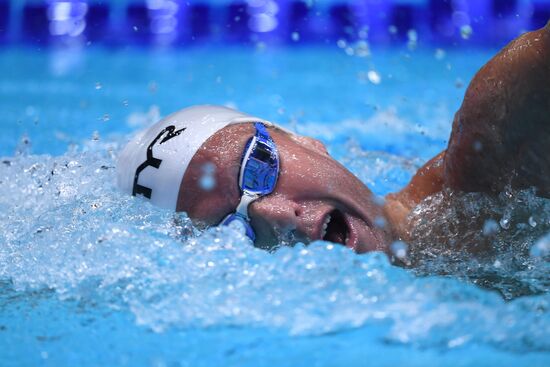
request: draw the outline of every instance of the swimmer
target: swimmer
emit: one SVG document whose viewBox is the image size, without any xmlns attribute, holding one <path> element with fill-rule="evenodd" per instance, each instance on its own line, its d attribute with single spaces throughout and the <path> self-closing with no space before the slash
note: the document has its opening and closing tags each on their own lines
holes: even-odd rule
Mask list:
<svg viewBox="0 0 550 367">
<path fill-rule="evenodd" d="M 550 197 L 550 21 L 543 29 L 523 34 L 506 46 L 476 73 L 467 90 L 462 104 L 455 116 L 448 147 L 421 167 L 406 187 L 398 193 L 388 194 L 382 204 L 362 182 L 329 155 L 324 145 L 318 140 L 294 134 L 268 121 L 227 108 L 216 106 L 195 106 L 174 113 L 136 136 L 120 154 L 118 165 L 118 185 L 123 191 L 149 199 L 153 204 L 176 211 L 185 211 L 194 222 L 203 227 L 238 222 L 244 226 L 247 235 L 258 247 L 270 249 L 280 243 L 310 242 L 320 239 L 342 244 L 360 253 L 371 251 L 389 252 L 389 244 L 398 239 L 409 241 L 411 231 L 408 214 L 424 199 L 443 190 L 497 194 L 506 188 L 521 189 L 534 187 L 538 196 Z"/>
</svg>

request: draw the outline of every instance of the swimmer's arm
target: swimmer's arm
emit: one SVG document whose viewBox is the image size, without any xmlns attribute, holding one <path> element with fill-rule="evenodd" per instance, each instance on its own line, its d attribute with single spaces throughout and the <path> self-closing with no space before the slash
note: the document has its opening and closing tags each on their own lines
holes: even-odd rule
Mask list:
<svg viewBox="0 0 550 367">
<path fill-rule="evenodd" d="M 535 187 L 539 195 L 550 196 L 550 22 L 540 30 L 523 34 L 505 47 L 478 71 L 467 89 L 462 106 L 456 114 L 444 164 L 444 185 L 450 189 L 469 192 L 481 192 L 498 193 L 509 187 L 516 189 Z"/>
<path fill-rule="evenodd" d="M 479 70 L 467 89 L 462 106 L 456 114 L 448 148 L 424 165 L 402 191 L 387 196 L 384 209 L 396 237 L 407 239 L 408 231 L 407 217 L 412 209 L 425 198 L 446 188 L 459 191 L 499 193 L 509 185 L 517 189 L 535 187 L 539 195 L 550 196 L 550 22 L 542 29 L 524 34 L 510 43 Z"/>
</svg>

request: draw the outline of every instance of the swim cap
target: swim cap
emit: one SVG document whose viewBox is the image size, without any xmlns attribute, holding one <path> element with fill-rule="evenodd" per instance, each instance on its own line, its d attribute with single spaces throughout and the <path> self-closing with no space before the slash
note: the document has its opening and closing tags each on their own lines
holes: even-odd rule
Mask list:
<svg viewBox="0 0 550 367">
<path fill-rule="evenodd" d="M 177 205 L 180 187 L 185 172 L 195 154 L 205 141 L 215 133 L 226 126 L 231 124 L 251 122 L 262 122 L 268 125 L 273 125 L 266 121 L 226 107 L 209 105 L 201 105 L 184 109 L 170 115 L 140 133 L 132 139 L 120 153 L 117 166 L 117 183 L 120 189 L 133 195 L 141 195 L 151 200 L 152 203 L 160 207 L 175 210 Z"/>
</svg>

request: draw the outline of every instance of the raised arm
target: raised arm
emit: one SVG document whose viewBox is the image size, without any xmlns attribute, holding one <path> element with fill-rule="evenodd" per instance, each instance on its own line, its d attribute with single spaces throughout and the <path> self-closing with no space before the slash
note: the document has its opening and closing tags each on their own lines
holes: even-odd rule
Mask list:
<svg viewBox="0 0 550 367">
<path fill-rule="evenodd" d="M 467 90 L 461 107 L 455 115 L 451 136 L 447 149 L 431 160 L 419 170 L 408 185 L 400 192 L 386 196 L 385 212 L 397 236 L 406 238 L 407 228 L 406 218 L 411 209 L 426 197 L 445 188 L 459 191 L 499 193 L 508 185 L 514 188 L 536 187 L 539 195 L 550 196 L 550 21 L 543 29 L 523 34 L 505 47 L 477 72 Z"/>
<path fill-rule="evenodd" d="M 550 196 L 550 22 L 543 28 L 533 32 L 526 33 L 510 43 L 478 71 L 467 90 L 461 107 L 455 116 L 452 132 L 444 163 L 444 185 L 460 191 L 501 192 L 507 184 L 514 188 L 537 187 L 539 195 Z"/>
</svg>

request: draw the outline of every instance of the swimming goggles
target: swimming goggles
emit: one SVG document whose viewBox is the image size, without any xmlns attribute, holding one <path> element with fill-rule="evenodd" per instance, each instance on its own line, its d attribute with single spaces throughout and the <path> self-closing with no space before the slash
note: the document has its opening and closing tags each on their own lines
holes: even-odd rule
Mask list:
<svg viewBox="0 0 550 367">
<path fill-rule="evenodd" d="M 256 131 L 255 136 L 249 139 L 246 145 L 241 162 L 240 172 L 238 181 L 241 194 L 240 201 L 235 211 L 227 216 L 221 221 L 220 225 L 228 225 L 235 221 L 241 222 L 245 226 L 246 234 L 252 241 L 255 241 L 256 235 L 250 223 L 250 219 L 248 213 L 248 206 L 254 201 L 273 192 L 276 184 L 279 172 L 279 159 L 277 147 L 263 124 L 258 122 L 254 124 Z"/>
</svg>

